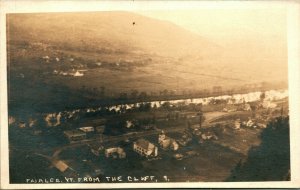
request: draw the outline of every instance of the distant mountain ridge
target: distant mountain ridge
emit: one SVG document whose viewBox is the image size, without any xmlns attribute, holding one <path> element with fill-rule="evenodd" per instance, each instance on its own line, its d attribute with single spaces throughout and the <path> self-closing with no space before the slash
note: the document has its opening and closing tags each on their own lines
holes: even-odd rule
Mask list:
<svg viewBox="0 0 300 190">
<path fill-rule="evenodd" d="M 220 46 L 201 36 L 170 22 L 151 18 L 130 12 L 51 13 L 7 14 L 7 24 L 8 66 L 10 102 L 12 107 L 26 110 L 34 104 L 36 109 L 48 106 L 54 110 L 58 107 L 74 105 L 83 106 L 87 100 L 96 103 L 104 98 L 114 98 L 123 97 L 137 91 L 143 95 L 147 94 L 156 97 L 165 92 L 177 95 L 203 93 L 209 92 L 216 88 L 221 89 L 225 92 L 237 89 L 241 91 L 252 85 L 257 85 L 265 82 L 282 84 L 287 86 L 287 58 L 284 48 L 284 40 L 281 40 L 282 47 L 268 48 L 257 41 L 246 39 L 239 41 L 232 40 L 234 45 Z M 74 72 L 84 70 L 80 77 L 74 77 Z"/>
<path fill-rule="evenodd" d="M 218 46 L 201 37 L 170 22 L 158 20 L 132 13 L 126 12 L 93 12 L 91 13 L 61 13 L 33 14 L 24 14 L 20 15 L 16 14 L 8 15 L 8 27 L 10 40 L 15 41 L 29 40 L 36 41 L 41 41 L 61 46 L 68 46 L 79 47 L 85 45 L 90 48 L 97 48 L 101 47 L 110 48 L 123 51 L 145 51 L 150 54 L 155 54 L 163 56 L 178 57 L 197 54 L 203 56 L 210 54 L 217 50 Z"/>
<path fill-rule="evenodd" d="M 73 88 L 80 88 L 81 86 L 98 87 L 102 85 L 116 92 L 127 92 L 133 89 L 143 90 L 147 92 L 156 92 L 166 89 L 174 91 L 210 89 L 214 86 L 222 86 L 224 90 L 251 84 L 257 84 L 263 82 L 287 82 L 287 55 L 285 47 L 284 37 L 277 43 L 264 45 L 264 40 L 259 41 L 250 39 L 232 39 L 233 43 L 224 47 L 214 43 L 204 37 L 189 31 L 173 23 L 144 16 L 135 13 L 120 11 L 106 11 L 102 12 L 53 13 L 7 14 L 7 35 L 10 55 L 11 69 L 15 71 L 16 76 L 22 76 L 25 68 L 30 70 L 34 69 L 39 74 L 49 83 L 64 84 Z M 67 78 L 60 78 L 50 73 L 67 72 L 71 69 L 79 68 L 88 70 L 86 74 L 75 82 Z M 49 64 L 42 64 L 41 57 L 50 56 L 53 62 Z M 41 80 L 36 73 L 29 77 L 37 77 L 37 80 Z M 40 44 L 42 47 L 35 48 L 33 44 Z M 72 56 L 76 60 L 73 62 L 69 61 Z M 54 61 L 57 56 L 61 61 Z M 43 50 L 43 45 L 49 49 Z M 97 81 L 92 84 L 90 80 Z"/>
</svg>

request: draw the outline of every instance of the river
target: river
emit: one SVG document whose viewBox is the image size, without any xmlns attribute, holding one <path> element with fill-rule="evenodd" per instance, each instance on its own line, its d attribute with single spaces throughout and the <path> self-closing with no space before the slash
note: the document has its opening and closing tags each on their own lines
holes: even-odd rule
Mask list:
<svg viewBox="0 0 300 190">
<path fill-rule="evenodd" d="M 222 100 L 229 104 L 236 104 L 254 102 L 260 100 L 263 92 L 259 91 L 255 91 L 257 92 L 252 92 L 243 94 L 223 95 L 220 96 L 200 98 L 184 99 L 177 99 L 165 101 L 140 102 L 132 104 L 121 104 L 110 106 L 102 106 L 94 108 L 88 108 L 52 113 L 45 114 L 45 120 L 48 126 L 60 126 L 62 118 L 69 119 L 78 117 L 79 114 L 82 114 L 94 112 L 98 112 L 104 109 L 117 113 L 126 113 L 129 109 L 137 108 L 145 104 L 150 104 L 152 108 L 156 107 L 157 108 L 161 107 L 164 103 L 169 102 L 171 106 L 175 106 L 179 104 L 183 105 L 196 104 L 200 104 L 205 105 L 209 104 L 214 100 Z M 286 98 L 288 97 L 288 89 L 282 90 L 273 90 L 265 91 L 264 101 L 270 102 Z"/>
</svg>

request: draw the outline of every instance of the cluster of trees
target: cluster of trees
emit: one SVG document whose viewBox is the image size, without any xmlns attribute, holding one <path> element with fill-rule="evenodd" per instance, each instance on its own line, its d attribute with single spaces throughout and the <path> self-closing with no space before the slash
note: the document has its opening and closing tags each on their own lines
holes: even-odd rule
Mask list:
<svg viewBox="0 0 300 190">
<path fill-rule="evenodd" d="M 97 87 L 89 88 L 84 85 L 82 85 L 80 89 L 81 90 L 79 90 L 82 95 L 86 94 L 91 95 L 104 97 L 106 94 L 106 88 L 103 86 L 102 86 L 98 88 Z"/>
<path fill-rule="evenodd" d="M 230 176 L 228 177 L 227 181 L 279 181 L 290 180 L 290 157 L 289 126 L 289 117 L 280 116 L 268 124 L 267 128 L 264 129 L 261 134 L 261 139 L 262 141 L 260 145 L 249 150 L 247 159 L 243 161 L 241 160 L 232 171 Z"/>
<path fill-rule="evenodd" d="M 80 89 L 80 93 L 83 95 L 92 96 L 96 99 L 101 98 L 112 100 L 122 103 L 138 101 L 144 101 L 163 100 L 178 99 L 195 98 L 211 96 L 216 96 L 224 94 L 228 94 L 241 93 L 240 89 L 231 89 L 225 90 L 220 86 L 213 86 L 211 90 L 206 89 L 196 90 L 188 90 L 178 91 L 165 89 L 154 92 L 140 91 L 136 89 L 133 89 L 130 91 L 125 92 L 125 91 L 117 93 L 110 89 L 108 89 L 104 86 L 96 87 L 88 87 L 83 85 Z M 225 100 L 213 100 L 211 104 L 216 104 L 225 103 Z M 263 93 L 261 99 L 265 98 Z M 247 93 L 246 89 L 243 93 Z"/>
<path fill-rule="evenodd" d="M 94 96 L 95 99 L 100 98 L 115 100 L 122 103 L 128 102 L 141 101 L 146 101 L 159 100 L 157 99 L 164 100 L 186 98 L 192 98 L 196 97 L 207 96 L 210 94 L 209 91 L 205 91 L 205 93 L 201 91 L 197 92 L 191 91 L 185 92 L 187 91 L 182 91 L 182 93 L 176 92 L 172 90 L 168 90 L 166 89 L 156 92 L 139 91 L 135 89 L 134 89 L 129 92 L 124 92 L 116 93 L 112 90 L 108 89 L 104 86 L 96 87 L 88 87 L 84 85 L 82 85 L 79 90 L 80 93 L 84 96 Z"/>
</svg>

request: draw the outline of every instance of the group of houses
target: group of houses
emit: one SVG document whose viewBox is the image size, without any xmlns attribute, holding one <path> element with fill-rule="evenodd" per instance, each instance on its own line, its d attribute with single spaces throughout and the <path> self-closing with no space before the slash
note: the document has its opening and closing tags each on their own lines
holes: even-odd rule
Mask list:
<svg viewBox="0 0 300 190">
<path fill-rule="evenodd" d="M 236 104 L 226 104 L 226 105 L 223 109 L 224 112 L 228 112 L 243 111 L 252 111 L 253 107 L 255 110 L 262 109 L 273 109 L 277 107 L 277 104 L 269 100 L 264 100 L 258 103 L 257 103 L 251 107 L 252 106 L 248 103 Z"/>
<path fill-rule="evenodd" d="M 100 125 L 98 126 L 87 126 L 65 131 L 64 132 L 65 137 L 70 141 L 68 142 L 74 142 L 78 141 L 83 140 L 92 136 L 97 135 L 102 135 L 105 129 L 105 125 Z"/>
<path fill-rule="evenodd" d="M 113 159 L 122 159 L 126 158 L 126 153 L 124 149 L 118 146 L 104 148 L 103 144 L 98 142 L 93 142 L 95 143 L 89 143 L 89 147 L 90 147 L 92 153 L 96 156 L 100 156 L 101 152 L 103 152 L 105 157 L 108 159 L 112 158 Z M 137 153 L 141 156 L 143 157 L 150 158 L 157 157 L 158 155 L 158 147 L 156 146 L 152 143 L 142 138 L 140 139 L 139 139 L 133 143 L 133 151 Z"/>
<path fill-rule="evenodd" d="M 84 76 L 84 73 L 83 72 L 87 70 L 76 70 L 72 69 L 74 70 L 68 72 L 55 70 L 54 69 L 53 74 L 57 75 L 68 76 L 80 77 Z"/>
<path fill-rule="evenodd" d="M 99 142 L 94 142 L 88 144 L 92 153 L 97 156 L 100 156 L 101 152 L 103 152 L 105 157 L 108 158 L 118 159 L 122 159 L 126 158 L 126 153 L 124 149 L 120 147 L 117 146 L 113 147 L 104 148 L 103 143 Z M 132 150 L 142 157 L 145 157 L 149 159 L 158 157 L 158 146 L 143 138 L 140 138 L 133 142 Z M 177 151 L 179 147 L 179 145 L 176 141 L 176 140 L 165 135 L 163 131 L 159 134 L 158 139 L 158 143 L 160 147 L 164 150 L 171 149 L 169 150 Z M 79 134 L 84 134 L 82 130 Z M 76 135 L 80 137 L 81 139 L 81 135 Z M 75 138 L 75 133 L 73 134 Z"/>
<path fill-rule="evenodd" d="M 265 128 L 267 127 L 266 123 L 267 122 L 261 119 L 256 119 L 249 117 L 248 116 L 248 120 L 242 121 L 240 120 L 242 119 L 236 119 L 234 122 L 233 128 L 236 129 L 240 129 L 241 127 L 256 128 Z"/>
<path fill-rule="evenodd" d="M 194 140 L 198 141 L 198 143 L 202 143 L 205 141 L 214 140 L 218 140 L 219 138 L 211 128 L 201 128 L 199 124 L 194 124 L 196 125 L 193 125 L 184 130 L 181 137 L 178 141 L 181 146 L 186 146 Z"/>
<path fill-rule="evenodd" d="M 163 131 L 159 134 L 158 141 L 159 145 L 164 149 L 170 149 L 175 151 L 178 150 L 179 146 L 175 139 L 169 137 L 165 135 L 164 131 Z"/>
</svg>

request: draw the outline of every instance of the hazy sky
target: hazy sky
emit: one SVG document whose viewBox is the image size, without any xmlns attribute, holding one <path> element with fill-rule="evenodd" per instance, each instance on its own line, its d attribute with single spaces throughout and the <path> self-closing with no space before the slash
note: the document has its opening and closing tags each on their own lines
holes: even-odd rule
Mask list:
<svg viewBox="0 0 300 190">
<path fill-rule="evenodd" d="M 214 41 L 221 42 L 229 42 L 233 40 L 247 39 L 252 40 L 258 40 L 262 38 L 267 41 L 266 43 L 273 41 L 275 39 L 285 41 L 286 29 L 286 12 L 284 8 L 271 9 L 209 9 L 169 11 L 149 11 L 137 12 L 140 14 L 163 20 L 168 20 L 189 30 L 199 34 L 202 36 L 207 37 Z"/>
</svg>

